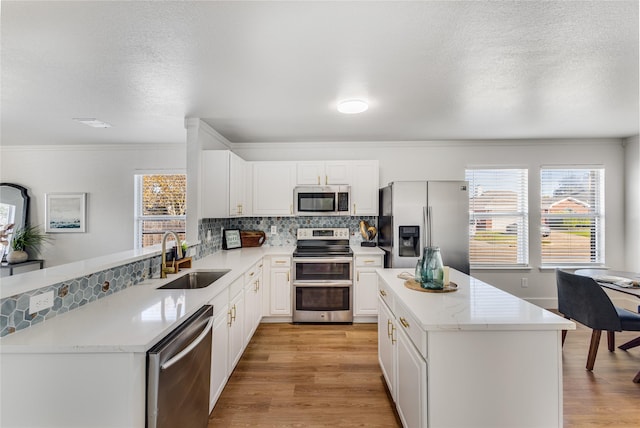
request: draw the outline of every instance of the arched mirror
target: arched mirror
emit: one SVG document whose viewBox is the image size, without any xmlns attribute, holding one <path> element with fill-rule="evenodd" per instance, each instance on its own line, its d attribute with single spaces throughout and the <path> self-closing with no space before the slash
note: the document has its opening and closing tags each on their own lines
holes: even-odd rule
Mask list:
<svg viewBox="0 0 640 428">
<path fill-rule="evenodd" d="M 19 185 L 10 183 L 0 183 L 0 230 L 4 228 L 7 224 L 14 224 L 14 229 L 22 228 L 28 225 L 29 205 L 29 197 L 27 193 L 27 189 Z M 2 257 L 4 260 L 5 252 L 9 249 L 5 246 L 2 250 Z"/>
</svg>

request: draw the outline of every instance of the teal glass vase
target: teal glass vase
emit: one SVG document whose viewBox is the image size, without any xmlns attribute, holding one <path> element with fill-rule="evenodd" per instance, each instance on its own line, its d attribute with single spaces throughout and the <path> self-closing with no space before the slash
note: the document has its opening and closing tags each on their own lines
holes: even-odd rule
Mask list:
<svg viewBox="0 0 640 428">
<path fill-rule="evenodd" d="M 439 247 L 431 246 L 433 247 L 425 247 L 423 251 L 423 255 L 421 271 L 421 286 L 426 289 L 443 289 L 443 279 L 444 275 L 443 264 Z"/>
</svg>

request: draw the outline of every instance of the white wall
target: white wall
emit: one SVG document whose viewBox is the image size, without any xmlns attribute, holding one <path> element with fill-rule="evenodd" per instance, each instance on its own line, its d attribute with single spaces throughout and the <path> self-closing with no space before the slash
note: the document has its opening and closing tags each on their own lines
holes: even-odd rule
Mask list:
<svg viewBox="0 0 640 428">
<path fill-rule="evenodd" d="M 625 265 L 624 234 L 624 151 L 621 139 L 600 139 L 592 140 L 492 141 L 427 142 L 365 143 L 287 144 L 262 144 L 234 145 L 233 150 L 246 160 L 378 159 L 380 163 L 380 186 L 395 180 L 464 179 L 464 171 L 466 167 L 511 165 L 529 168 L 529 197 L 530 229 L 535 231 L 535 225 L 540 224 L 539 179 L 539 170 L 542 165 L 601 165 L 605 167 L 606 230 L 606 264 L 612 268 L 622 269 Z M 540 237 L 531 233 L 530 252 L 531 270 L 472 271 L 473 275 L 510 292 L 545 307 L 556 307 L 555 271 L 540 269 Z M 521 288 L 522 277 L 528 277 L 528 288 Z"/>
<path fill-rule="evenodd" d="M 615 269 L 630 268 L 628 244 L 625 253 L 625 178 L 625 148 L 619 139 L 596 140 L 557 140 L 500 142 L 484 141 L 461 142 L 371 143 L 231 144 L 233 151 L 248 160 L 378 159 L 380 163 L 380 186 L 395 180 L 428 179 L 463 179 L 465 168 L 472 166 L 512 165 L 530 168 L 530 225 L 539 224 L 538 172 L 541 165 L 564 164 L 588 164 L 603 165 L 606 170 L 606 261 L 608 266 Z M 2 181 L 13 182 L 27 187 L 32 198 L 32 223 L 42 224 L 44 219 L 44 194 L 48 192 L 88 192 L 88 232 L 84 234 L 56 234 L 56 239 L 44 255 L 49 266 L 130 249 L 133 244 L 133 176 L 137 170 L 184 169 L 187 165 L 187 147 L 183 144 L 166 146 L 102 147 L 33 147 L 26 149 L 3 147 L 0 177 Z M 546 307 L 554 307 L 556 294 L 554 272 L 540 269 L 539 238 L 532 234 L 530 250 L 531 271 L 473 271 L 474 275 L 515 294 Z M 191 137 L 199 140 L 193 148 L 222 148 L 226 146 L 209 147 L 209 142 L 217 140 L 200 131 Z M 626 151 L 637 158 L 638 142 L 637 137 L 626 146 Z M 188 200 L 198 196 L 198 189 L 189 182 Z M 528 277 L 529 288 L 521 288 L 521 277 Z M 640 211 L 632 207 L 633 213 L 627 213 L 627 222 Z M 189 164 L 200 165 L 194 156 Z M 636 240 L 635 257 L 637 263 L 638 248 Z M 638 233 L 638 221 L 632 225 Z"/>
<path fill-rule="evenodd" d="M 626 246 L 625 250 L 626 256 L 626 270 L 633 272 L 640 272 L 640 138 L 637 136 L 625 140 L 625 198 L 626 202 L 625 211 L 625 222 Z"/>
<path fill-rule="evenodd" d="M 87 192 L 87 233 L 53 233 L 54 241 L 43 248 L 43 256 L 47 267 L 132 249 L 134 228 L 133 219 L 134 195 L 134 174 L 160 170 L 186 170 L 186 153 L 184 143 L 172 145 L 100 146 L 33 146 L 22 148 L 16 146 L 2 147 L 0 165 L 0 181 L 19 184 L 26 187 L 31 198 L 30 224 L 44 225 L 44 207 L 45 193 L 62 192 Z"/>
</svg>

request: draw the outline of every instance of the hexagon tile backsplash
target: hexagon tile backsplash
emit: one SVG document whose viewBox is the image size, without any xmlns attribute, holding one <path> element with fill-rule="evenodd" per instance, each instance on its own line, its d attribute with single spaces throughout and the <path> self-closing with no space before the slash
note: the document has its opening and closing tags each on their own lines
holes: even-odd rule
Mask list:
<svg viewBox="0 0 640 428">
<path fill-rule="evenodd" d="M 160 255 L 149 258 L 55 284 L 0 300 L 0 337 L 7 335 L 32 326 L 63 313 L 67 312 L 140 283 L 149 277 L 159 277 Z M 336 217 L 249 217 L 225 219 L 204 219 L 199 222 L 199 244 L 190 246 L 188 253 L 196 260 L 220 251 L 222 247 L 222 229 L 258 230 L 266 232 L 267 238 L 264 246 L 295 246 L 297 229 L 301 227 L 315 227 L 350 228 L 350 244 L 359 245 L 362 240 L 359 230 L 359 220 L 365 220 L 377 227 L 377 217 Z M 52 307 L 29 315 L 29 301 L 30 297 L 53 290 L 54 303 Z M 272 226 L 276 226 L 277 234 L 270 234 Z"/>
</svg>

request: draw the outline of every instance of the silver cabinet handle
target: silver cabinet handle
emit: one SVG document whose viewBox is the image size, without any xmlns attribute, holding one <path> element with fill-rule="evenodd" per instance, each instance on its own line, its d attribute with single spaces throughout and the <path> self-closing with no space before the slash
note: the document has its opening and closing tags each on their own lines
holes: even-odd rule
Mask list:
<svg viewBox="0 0 640 428">
<path fill-rule="evenodd" d="M 213 323 L 213 317 L 209 317 L 209 320 L 205 328 L 201 334 L 183 350 L 172 358 L 163 364 L 160 368 L 161 370 L 165 370 L 172 366 L 183 358 L 195 348 L 205 337 L 210 331 L 212 327 Z"/>
</svg>

